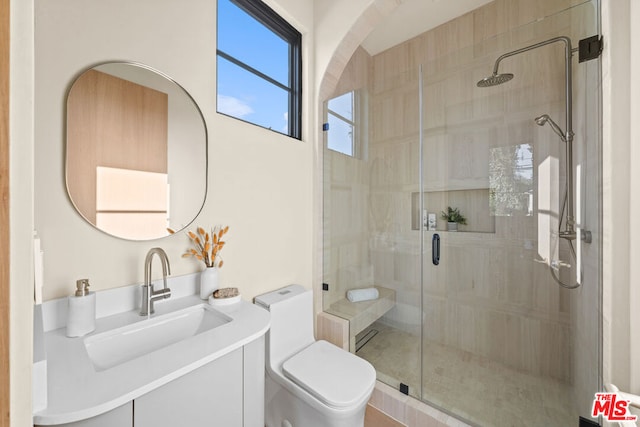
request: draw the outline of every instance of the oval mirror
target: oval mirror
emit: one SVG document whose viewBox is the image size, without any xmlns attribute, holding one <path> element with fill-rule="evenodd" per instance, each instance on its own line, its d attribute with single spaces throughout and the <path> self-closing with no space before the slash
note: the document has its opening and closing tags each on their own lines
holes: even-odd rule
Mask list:
<svg viewBox="0 0 640 427">
<path fill-rule="evenodd" d="M 105 63 L 85 71 L 75 80 L 68 93 L 67 100 L 66 181 L 69 196 L 77 211 L 90 223 L 104 232 L 124 239 L 145 240 L 160 238 L 169 235 L 167 227 L 177 231 L 183 229 L 196 218 L 204 203 L 207 187 L 207 130 L 202 113 L 190 95 L 177 83 L 165 75 L 144 65 L 133 63 Z"/>
</svg>

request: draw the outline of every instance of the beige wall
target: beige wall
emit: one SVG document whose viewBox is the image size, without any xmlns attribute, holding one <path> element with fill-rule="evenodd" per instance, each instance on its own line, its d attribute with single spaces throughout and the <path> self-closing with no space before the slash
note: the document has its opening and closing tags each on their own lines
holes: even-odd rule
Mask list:
<svg viewBox="0 0 640 427">
<path fill-rule="evenodd" d="M 640 247 L 640 232 L 637 225 L 638 197 L 638 173 L 636 165 L 640 159 L 640 153 L 635 143 L 640 135 L 640 125 L 636 117 L 640 111 L 640 89 L 636 77 L 639 71 L 640 51 L 636 43 L 632 43 L 640 20 L 640 11 L 636 2 L 631 0 L 618 1 L 604 0 L 603 5 L 603 32 L 605 39 L 605 49 L 603 59 L 603 193 L 604 200 L 603 213 L 604 246 L 603 251 L 603 333 L 603 379 L 605 383 L 613 382 L 621 389 L 640 394 L 640 370 L 638 362 L 640 358 L 640 316 L 638 308 L 640 304 L 640 277 L 637 260 Z"/>
<path fill-rule="evenodd" d="M 356 21 L 371 3 L 381 3 L 369 0 L 353 0 L 349 1 L 327 0 L 327 1 L 314 1 L 314 17 L 316 33 L 316 42 L 314 46 L 315 66 L 317 79 L 314 83 L 314 90 L 318 90 L 322 81 L 326 78 L 327 67 L 334 61 L 336 51 L 343 42 L 345 38 L 350 36 Z M 356 48 L 359 44 L 359 40 L 356 40 L 347 52 L 341 54 L 338 77 Z"/>
<path fill-rule="evenodd" d="M 631 43 L 631 75 L 635 77 L 630 81 L 630 90 L 632 101 L 630 110 L 631 124 L 631 130 L 630 141 L 632 141 L 630 155 L 631 172 L 630 179 L 630 205 L 629 216 L 632 220 L 637 218 L 637 214 L 640 210 L 640 171 L 636 166 L 640 161 L 640 148 L 637 143 L 640 139 L 640 123 L 635 119 L 640 113 L 640 83 L 636 77 L 640 74 L 640 46 L 636 43 Z M 630 345 L 629 358 L 631 362 L 629 369 L 629 375 L 630 381 L 629 390 L 634 393 L 640 395 L 640 309 L 640 263 L 634 261 L 631 266 L 630 279 L 629 309 L 630 313 L 629 320 L 630 330 L 629 337 Z M 632 221 L 630 228 L 630 260 L 640 260 L 640 226 L 637 221 Z M 640 35 L 638 24 L 640 20 L 640 4 L 632 1 L 630 5 L 630 13 L 629 17 L 631 30 L 630 40 L 637 40 Z"/>
<path fill-rule="evenodd" d="M 162 246 L 169 255 L 173 274 L 178 276 L 203 268 L 193 260 L 180 257 L 189 244 L 183 233 L 150 242 L 130 242 L 108 236 L 92 228 L 75 212 L 67 197 L 64 185 L 64 104 L 67 89 L 79 71 L 98 62 L 109 60 L 129 60 L 144 63 L 169 75 L 191 94 L 203 112 L 209 132 L 209 176 L 207 200 L 194 225 L 228 224 L 230 230 L 223 255 L 225 265 L 221 272 L 223 286 L 238 286 L 246 298 L 291 283 L 311 287 L 312 239 L 311 202 L 313 145 L 309 140 L 309 113 L 305 117 L 302 142 L 216 113 L 215 94 L 216 2 L 191 0 L 187 3 L 170 1 L 131 1 L 65 0 L 53 2 L 36 0 L 36 74 L 35 227 L 41 237 L 45 258 L 45 300 L 68 295 L 76 278 L 89 277 L 95 290 L 140 283 L 143 278 L 143 258 L 152 246 Z M 268 2 L 276 8 L 288 11 L 284 18 L 292 18 L 304 36 L 305 87 L 312 87 L 313 59 L 308 48 L 313 44 L 312 2 Z M 311 95 L 305 95 L 304 111 L 311 108 Z"/>
<path fill-rule="evenodd" d="M 10 238 L 11 242 L 10 255 L 10 388 L 10 419 L 12 427 L 22 427 L 32 424 L 31 405 L 31 382 L 33 326 L 33 277 L 32 254 L 33 206 L 33 100 L 34 96 L 33 85 L 34 60 L 33 55 L 33 3 L 29 1 L 15 0 L 10 1 L 11 14 L 10 125 Z"/>
</svg>

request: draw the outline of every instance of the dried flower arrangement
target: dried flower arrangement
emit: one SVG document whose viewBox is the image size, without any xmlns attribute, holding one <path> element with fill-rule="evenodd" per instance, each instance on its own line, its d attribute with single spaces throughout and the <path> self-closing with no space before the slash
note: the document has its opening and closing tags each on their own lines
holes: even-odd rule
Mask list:
<svg viewBox="0 0 640 427">
<path fill-rule="evenodd" d="M 215 226 L 210 233 L 205 231 L 201 226 L 196 229 L 197 233 L 190 231 L 186 232 L 194 248 L 187 249 L 187 251 L 181 256 L 186 257 L 195 257 L 198 261 L 203 261 L 206 267 L 217 267 L 219 268 L 223 266 L 223 261 L 220 256 L 220 253 L 225 244 L 222 238 L 228 231 L 229 227 Z M 172 230 L 168 231 L 173 234 Z"/>
</svg>

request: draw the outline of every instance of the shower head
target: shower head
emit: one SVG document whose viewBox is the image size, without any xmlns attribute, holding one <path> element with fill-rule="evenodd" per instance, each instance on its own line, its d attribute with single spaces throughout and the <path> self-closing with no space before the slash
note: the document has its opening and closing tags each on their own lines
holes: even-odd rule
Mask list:
<svg viewBox="0 0 640 427">
<path fill-rule="evenodd" d="M 567 142 L 565 134 L 563 132 L 557 124 L 546 114 L 540 116 L 535 118 L 536 125 L 543 126 L 548 123 L 554 132 L 560 137 L 563 142 Z"/>
<path fill-rule="evenodd" d="M 484 78 L 477 82 L 477 87 L 489 87 L 499 85 L 506 82 L 510 81 L 514 76 L 513 74 L 509 73 L 497 74 L 495 73 L 490 76 Z"/>
</svg>

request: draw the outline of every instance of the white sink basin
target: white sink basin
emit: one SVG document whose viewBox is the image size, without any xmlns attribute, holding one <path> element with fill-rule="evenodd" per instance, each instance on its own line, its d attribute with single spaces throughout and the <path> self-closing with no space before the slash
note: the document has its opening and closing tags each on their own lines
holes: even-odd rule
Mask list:
<svg viewBox="0 0 640 427">
<path fill-rule="evenodd" d="M 178 342 L 228 323 L 231 319 L 208 306 L 203 304 L 149 319 L 143 319 L 133 324 L 91 336 L 83 340 L 90 359 L 97 371 L 102 371 Z"/>
</svg>

